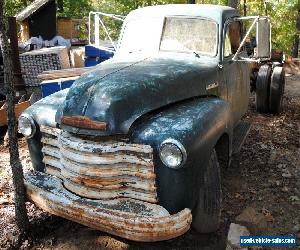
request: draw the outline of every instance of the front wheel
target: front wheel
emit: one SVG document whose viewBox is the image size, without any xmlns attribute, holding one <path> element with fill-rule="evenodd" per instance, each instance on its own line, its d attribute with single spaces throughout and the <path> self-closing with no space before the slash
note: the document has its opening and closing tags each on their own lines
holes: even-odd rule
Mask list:
<svg viewBox="0 0 300 250">
<path fill-rule="evenodd" d="M 200 233 L 207 233 L 216 231 L 219 227 L 221 211 L 221 184 L 220 169 L 215 149 L 213 149 L 210 158 L 208 165 L 204 174 L 204 180 L 203 184 L 200 188 L 199 192 L 198 201 L 195 208 L 194 207 L 193 212 L 192 228 L 193 228 Z"/>
</svg>

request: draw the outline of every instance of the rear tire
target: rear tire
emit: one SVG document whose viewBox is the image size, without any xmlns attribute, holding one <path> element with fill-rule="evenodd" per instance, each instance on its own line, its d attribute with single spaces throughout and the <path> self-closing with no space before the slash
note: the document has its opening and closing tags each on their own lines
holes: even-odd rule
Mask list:
<svg viewBox="0 0 300 250">
<path fill-rule="evenodd" d="M 256 110 L 261 113 L 267 113 L 269 110 L 269 92 L 271 73 L 271 67 L 268 65 L 264 65 L 262 66 L 261 66 L 258 72 L 258 74 L 256 82 Z"/>
<path fill-rule="evenodd" d="M 279 114 L 282 110 L 282 104 L 284 91 L 285 85 L 285 73 L 283 67 L 275 67 L 272 74 L 271 79 L 270 89 L 269 106 L 270 112 L 273 114 Z"/>
<path fill-rule="evenodd" d="M 215 149 L 213 150 L 210 157 L 209 163 L 204 174 L 204 181 L 203 186 L 200 187 L 198 199 L 196 206 L 193 210 L 193 215 L 192 226 L 197 232 L 202 233 L 208 233 L 216 231 L 219 227 L 221 211 L 221 184 L 220 169 Z"/>
</svg>

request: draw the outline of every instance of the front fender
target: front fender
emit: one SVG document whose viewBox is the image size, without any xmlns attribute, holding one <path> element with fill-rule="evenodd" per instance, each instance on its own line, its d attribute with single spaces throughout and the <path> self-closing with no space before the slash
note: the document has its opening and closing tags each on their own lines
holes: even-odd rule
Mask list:
<svg viewBox="0 0 300 250">
<path fill-rule="evenodd" d="M 40 100 L 34 104 L 24 111 L 24 112 L 32 117 L 38 125 L 42 125 L 56 128 L 59 122 L 60 122 L 61 116 L 62 107 L 69 89 L 64 89 Z"/>
<path fill-rule="evenodd" d="M 149 119 L 142 123 L 132 128 L 131 140 L 136 143 L 147 144 L 151 145 L 154 149 L 154 155 L 155 169 L 157 177 L 157 188 L 159 203 L 171 213 L 175 213 L 185 208 L 193 209 L 197 200 L 198 191 L 202 181 L 203 173 L 208 162 L 211 152 L 218 140 L 224 133 L 228 134 L 230 139 L 232 138 L 232 122 L 230 106 L 226 101 L 216 98 L 210 98 L 198 98 L 174 105 L 154 115 Z M 181 169 L 176 170 L 166 167 L 161 161 L 159 157 L 159 147 L 162 142 L 170 138 L 175 139 L 181 142 L 187 152 L 187 161 Z"/>
<path fill-rule="evenodd" d="M 37 125 L 37 129 L 36 133 L 34 137 L 27 140 L 28 147 L 32 163 L 34 169 L 40 171 L 44 171 L 43 155 L 41 151 L 42 150 L 41 135 L 39 128 L 42 125 L 56 128 L 61 118 L 61 109 L 69 89 L 64 90 L 60 91 L 40 100 L 28 108 L 22 113 L 30 115 L 33 118 Z"/>
</svg>

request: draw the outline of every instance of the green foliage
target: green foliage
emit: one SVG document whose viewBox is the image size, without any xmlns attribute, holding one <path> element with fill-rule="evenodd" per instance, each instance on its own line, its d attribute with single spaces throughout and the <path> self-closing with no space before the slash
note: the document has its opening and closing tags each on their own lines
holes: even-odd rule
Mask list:
<svg viewBox="0 0 300 250">
<path fill-rule="evenodd" d="M 14 16 L 16 14 L 32 2 L 32 0 L 6 0 L 4 3 L 4 14 L 7 16 Z"/>
<path fill-rule="evenodd" d="M 94 10 L 94 6 L 92 5 L 90 0 L 64 0 L 62 1 L 63 5 L 63 9 L 60 11 L 58 13 L 59 16 L 77 18 L 81 18 L 86 17 L 88 16 L 90 11 Z"/>
<path fill-rule="evenodd" d="M 286 53 L 290 53 L 291 51 L 293 40 L 294 35 L 297 34 L 296 26 L 296 22 L 298 14 L 298 4 L 296 0 L 291 1 L 277 1 L 274 3 L 270 3 L 270 7 L 268 9 L 268 15 L 270 15 L 272 22 L 272 43 L 274 48 L 283 48 Z"/>
<path fill-rule="evenodd" d="M 242 14 L 244 14 L 245 4 L 247 15 L 270 15 L 272 22 L 272 39 L 273 47 L 284 49 L 286 53 L 290 53 L 294 35 L 297 35 L 296 25 L 296 21 L 298 13 L 299 4 L 299 0 L 240 0 L 239 7 Z M 152 5 L 172 3 L 186 3 L 188 0 L 57 0 L 63 2 L 63 10 L 59 12 L 59 16 L 63 16 L 75 18 L 87 18 L 90 11 L 98 11 L 118 14 L 123 15 L 127 15 L 131 10 L 142 7 Z M 5 0 L 5 15 L 14 15 L 17 13 L 34 0 Z M 109 30 L 113 32 L 113 38 L 115 39 L 117 35 L 117 31 L 120 27 L 120 24 L 111 21 L 107 21 Z M 203 3 L 212 4 L 227 5 L 228 0 L 196 0 L 196 3 Z"/>
<path fill-rule="evenodd" d="M 185 0 L 124 0 L 113 0 L 115 1 L 109 0 L 94 0 L 91 2 L 94 7 L 94 11 L 98 11 L 107 13 L 111 13 L 125 16 L 131 11 L 135 9 L 147 6 L 162 4 L 173 3 L 185 3 Z M 109 18 L 102 17 L 102 19 L 106 26 L 113 40 L 117 40 L 122 23 Z M 107 40 L 107 37 L 101 28 L 100 35 L 101 39 Z"/>
<path fill-rule="evenodd" d="M 121 15 L 127 15 L 130 11 L 138 8 L 147 6 L 163 4 L 178 3 L 186 3 L 186 1 L 184 0 L 112 0 L 92 0 L 92 4 L 95 8 L 95 10 L 103 12 L 109 12 Z"/>
<path fill-rule="evenodd" d="M 247 0 L 246 4 L 247 8 L 247 15 L 267 15 L 271 18 L 272 28 L 272 47 L 282 49 L 286 52 L 284 53 L 290 54 L 292 46 L 293 40 L 294 35 L 297 34 L 296 27 L 296 22 L 298 14 L 298 9 L 299 5 L 298 0 L 269 0 L 265 1 L 261 0 Z M 240 7 L 241 13 L 243 13 L 244 2 L 242 0 Z"/>
<path fill-rule="evenodd" d="M 272 48 L 278 48 L 283 49 L 288 55 L 291 51 L 293 40 L 294 35 L 297 34 L 296 26 L 296 22 L 298 14 L 299 2 L 298 0 L 240 0 L 240 3 L 238 7 L 242 16 L 244 13 L 244 4 L 246 4 L 246 13 L 248 16 L 255 15 L 267 15 L 271 18 L 272 26 Z M 197 0 L 197 3 L 217 4 L 222 5 L 227 5 L 228 0 Z"/>
</svg>

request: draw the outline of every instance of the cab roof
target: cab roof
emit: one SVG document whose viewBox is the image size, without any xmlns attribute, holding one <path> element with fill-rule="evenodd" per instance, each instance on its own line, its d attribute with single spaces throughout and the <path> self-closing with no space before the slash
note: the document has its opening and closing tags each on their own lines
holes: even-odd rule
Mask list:
<svg viewBox="0 0 300 250">
<path fill-rule="evenodd" d="M 216 5 L 202 4 L 170 4 L 164 5 L 151 6 L 138 9 L 130 12 L 126 19 L 130 19 L 145 18 L 154 17 L 177 16 L 191 16 L 209 18 L 221 23 L 224 19 L 235 16 L 239 16 L 239 12 L 235 9 L 227 6 Z"/>
</svg>

